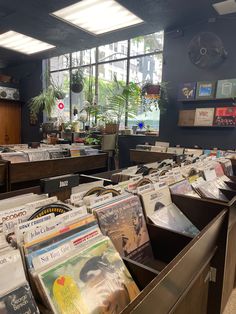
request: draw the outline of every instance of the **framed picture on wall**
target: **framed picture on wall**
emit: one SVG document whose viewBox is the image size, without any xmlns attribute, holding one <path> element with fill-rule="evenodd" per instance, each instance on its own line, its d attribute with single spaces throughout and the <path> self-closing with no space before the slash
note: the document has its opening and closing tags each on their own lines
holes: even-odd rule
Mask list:
<svg viewBox="0 0 236 314">
<path fill-rule="evenodd" d="M 198 82 L 197 84 L 196 99 L 199 100 L 203 100 L 214 99 L 215 97 L 216 86 L 216 82 L 206 81 L 201 81 L 203 82 Z"/>
<path fill-rule="evenodd" d="M 197 108 L 196 110 L 195 117 L 194 126 L 211 126 L 213 125 L 213 121 L 214 117 L 215 108 Z"/>
<path fill-rule="evenodd" d="M 196 89 L 197 83 L 195 82 L 191 82 L 189 83 L 182 83 L 179 85 L 178 96 L 178 100 L 181 101 L 193 100 L 195 99 Z"/>
<path fill-rule="evenodd" d="M 236 107 L 223 107 L 221 108 L 216 108 L 215 112 L 214 123 L 215 126 L 224 126 L 231 127 L 229 126 L 235 127 L 236 125 Z"/>
<path fill-rule="evenodd" d="M 236 79 L 231 79 L 227 80 L 219 80 L 217 84 L 216 99 L 222 99 L 235 98 L 236 96 Z"/>
</svg>

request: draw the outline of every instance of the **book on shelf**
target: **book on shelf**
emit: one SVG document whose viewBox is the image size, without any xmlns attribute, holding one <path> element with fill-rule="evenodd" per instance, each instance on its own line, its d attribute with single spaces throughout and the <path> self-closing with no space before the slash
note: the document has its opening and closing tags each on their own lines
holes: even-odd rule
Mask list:
<svg viewBox="0 0 236 314">
<path fill-rule="evenodd" d="M 190 82 L 186 83 L 181 83 L 179 86 L 178 95 L 178 99 L 179 101 L 183 101 L 194 100 L 195 99 L 196 89 L 197 83 L 195 82 Z"/>
<path fill-rule="evenodd" d="M 138 295 L 139 290 L 122 260 L 109 238 L 105 237 L 100 241 L 88 247 L 84 250 L 61 261 L 49 268 L 39 273 L 39 278 L 41 286 L 49 305 L 54 313 L 106 313 L 119 313 Z"/>
<path fill-rule="evenodd" d="M 216 82 L 210 81 L 204 81 L 200 82 L 197 82 L 196 100 L 205 100 L 214 99 L 216 90 Z"/>
<path fill-rule="evenodd" d="M 214 113 L 215 109 L 213 108 L 196 108 L 195 118 L 194 122 L 194 126 L 213 126 Z"/>
<path fill-rule="evenodd" d="M 235 98 L 236 96 L 236 79 L 229 79 L 227 80 L 218 80 L 217 87 L 216 95 L 216 99 L 224 99 Z"/>
<path fill-rule="evenodd" d="M 228 127 L 232 126 L 232 127 L 236 126 L 236 108 L 234 107 L 219 107 L 221 108 L 216 108 L 215 112 L 214 121 L 214 125 L 217 126 L 223 126 Z"/>
</svg>

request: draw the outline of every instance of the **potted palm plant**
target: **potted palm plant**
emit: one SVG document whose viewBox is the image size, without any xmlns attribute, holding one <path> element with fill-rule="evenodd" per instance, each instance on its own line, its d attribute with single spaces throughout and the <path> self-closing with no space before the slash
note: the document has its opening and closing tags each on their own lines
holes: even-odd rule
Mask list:
<svg viewBox="0 0 236 314">
<path fill-rule="evenodd" d="M 118 137 L 119 127 L 123 117 L 127 114 L 128 118 L 134 118 L 136 113 L 137 113 L 137 109 L 141 102 L 141 90 L 139 86 L 135 83 L 131 82 L 127 84 L 121 81 L 118 81 L 116 76 L 114 76 L 113 84 L 109 87 L 107 92 L 108 96 L 107 99 L 107 103 L 100 109 L 103 111 L 102 115 L 99 115 L 99 120 L 105 121 L 106 125 L 105 129 L 105 133 L 111 133 L 116 135 L 115 146 L 115 158 L 116 166 L 118 166 Z"/>
</svg>

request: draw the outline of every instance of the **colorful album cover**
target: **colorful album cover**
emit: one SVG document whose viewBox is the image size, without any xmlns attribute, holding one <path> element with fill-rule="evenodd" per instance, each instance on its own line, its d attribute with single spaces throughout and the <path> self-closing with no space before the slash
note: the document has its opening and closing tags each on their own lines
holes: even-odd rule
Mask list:
<svg viewBox="0 0 236 314">
<path fill-rule="evenodd" d="M 178 96 L 178 100 L 183 100 L 181 101 L 189 100 L 193 100 L 195 99 L 196 89 L 197 83 L 195 82 L 192 82 L 188 83 L 184 83 L 180 84 L 179 89 Z"/>
<path fill-rule="evenodd" d="M 213 125 L 214 113 L 215 109 L 213 108 L 197 108 L 196 111 L 195 117 L 194 126 L 211 126 Z"/>
<path fill-rule="evenodd" d="M 229 79 L 227 80 L 218 80 L 217 87 L 216 95 L 216 99 L 224 99 L 235 98 L 236 96 L 236 79 Z"/>
<path fill-rule="evenodd" d="M 197 100 L 201 100 L 214 99 L 215 95 L 216 86 L 216 82 L 206 81 L 202 82 L 198 82 L 197 85 L 196 98 Z"/>
<path fill-rule="evenodd" d="M 215 112 L 214 123 L 215 126 L 236 126 L 236 108 L 234 107 L 224 107 L 220 108 L 216 108 Z"/>
<path fill-rule="evenodd" d="M 65 314 L 78 313 L 88 314 L 113 313 L 119 313 L 140 293 L 130 274 L 124 264 L 123 261 L 109 239 L 106 236 L 103 240 L 91 246 L 78 254 L 74 255 L 43 272 L 39 274 L 40 281 L 51 304 L 52 309 L 54 313 L 61 313 Z"/>
<path fill-rule="evenodd" d="M 187 195 L 195 196 L 193 195 L 195 194 L 190 183 L 187 179 L 185 179 L 170 186 L 170 190 L 172 194 L 176 194 Z"/>
<path fill-rule="evenodd" d="M 38 314 L 40 313 L 38 309 L 36 304 L 29 286 L 26 282 L 25 284 L 19 287 L 7 294 L 1 297 L 0 298 L 0 313 L 3 314 L 16 314 L 23 313 Z"/>
<path fill-rule="evenodd" d="M 131 196 L 119 201 L 116 201 L 97 210 L 95 208 L 95 211 L 102 233 L 110 237 L 114 245 L 118 251 L 122 256 L 131 256 L 132 254 L 132 259 L 138 260 L 142 260 L 144 257 L 144 253 L 142 256 L 142 249 L 139 249 L 142 247 L 148 250 L 148 246 L 145 245 L 149 243 L 149 237 L 142 207 L 138 196 Z M 135 256 L 136 251 L 140 253 L 140 255 Z"/>
</svg>

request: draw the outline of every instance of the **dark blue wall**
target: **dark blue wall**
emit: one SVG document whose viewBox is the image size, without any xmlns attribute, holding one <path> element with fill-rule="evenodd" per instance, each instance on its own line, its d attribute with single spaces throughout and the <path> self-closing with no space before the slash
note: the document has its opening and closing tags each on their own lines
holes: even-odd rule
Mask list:
<svg viewBox="0 0 236 314">
<path fill-rule="evenodd" d="M 177 126 L 178 120 L 178 113 L 179 109 L 190 109 L 198 107 L 211 107 L 218 106 L 213 102 L 208 102 L 193 104 L 184 104 L 177 102 L 177 98 L 178 86 L 180 82 L 186 82 L 223 79 L 236 78 L 236 42 L 234 36 L 234 31 L 236 27 L 236 20 L 224 18 L 213 23 L 206 22 L 191 26 L 184 30 L 183 36 L 174 39 L 176 33 L 167 33 L 165 37 L 163 75 L 163 80 L 169 82 L 169 103 L 167 112 L 161 117 L 160 126 L 160 139 L 168 141 L 173 145 L 179 144 L 185 146 L 190 146 L 198 145 L 205 148 L 217 147 L 225 149 L 236 147 L 236 129 L 226 128 L 182 128 Z M 221 38 L 228 53 L 228 57 L 223 64 L 212 70 L 203 70 L 194 66 L 190 61 L 187 54 L 189 43 L 193 37 L 201 31 L 208 31 L 213 32 Z M 224 103 L 217 102 L 219 105 Z"/>
<path fill-rule="evenodd" d="M 42 115 L 39 115 L 39 120 L 37 125 L 31 126 L 29 122 L 29 114 L 28 103 L 30 99 L 40 93 L 42 89 L 42 61 L 36 61 L 36 62 L 24 64 L 18 66 L 12 67 L 7 68 L 1 71 L 4 73 L 12 76 L 19 81 L 20 96 L 22 103 L 22 115 L 21 142 L 26 143 L 36 141 L 40 141 L 41 135 L 39 132 L 39 126 L 43 119 Z"/>
</svg>

